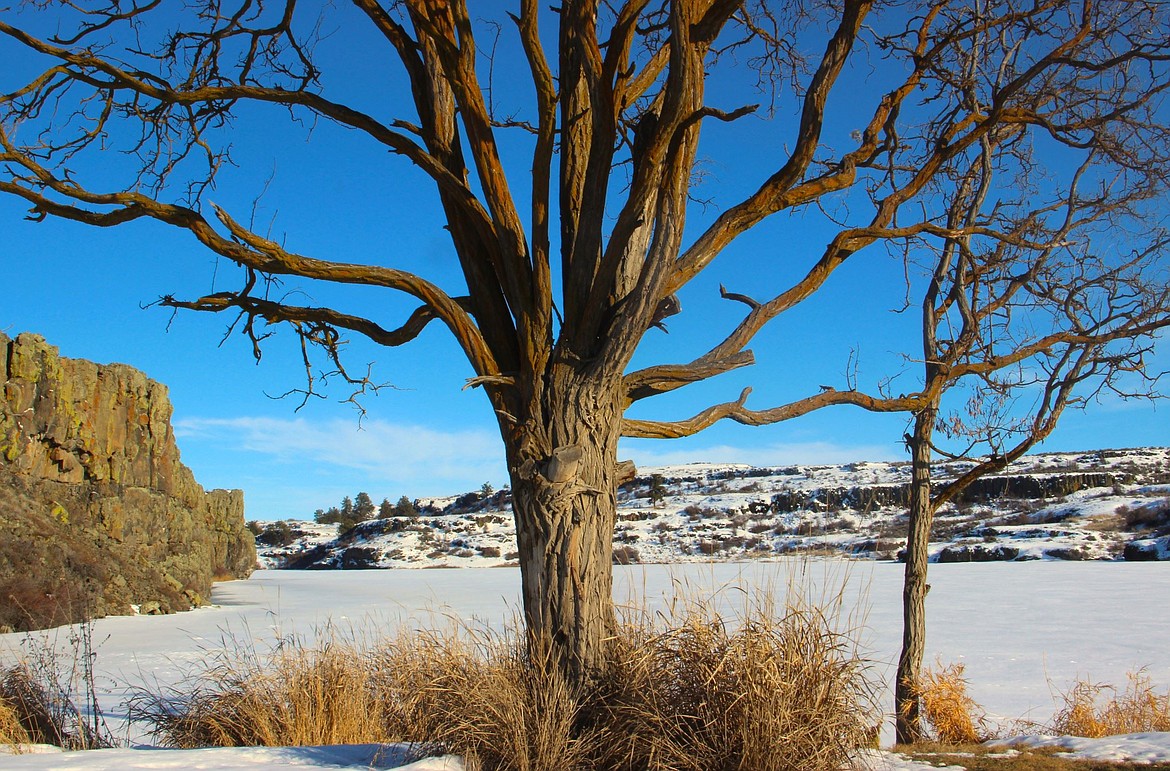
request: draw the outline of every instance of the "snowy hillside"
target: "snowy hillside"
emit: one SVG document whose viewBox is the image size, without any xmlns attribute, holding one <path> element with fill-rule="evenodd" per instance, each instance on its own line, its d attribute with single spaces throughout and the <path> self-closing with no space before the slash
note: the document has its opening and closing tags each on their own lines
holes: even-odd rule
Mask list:
<svg viewBox="0 0 1170 771">
<path fill-rule="evenodd" d="M 896 559 L 905 533 L 910 466 L 903 462 L 860 462 L 836 466 L 791 466 L 774 468 L 702 463 L 639 470 L 640 477 L 620 489 L 613 559 L 621 563 L 663 563 L 767 559 L 795 553 L 842 554 L 871 559 Z M 1125 450 L 1039 454 L 1020 459 L 1001 474 L 980 479 L 960 501 L 943 507 L 935 521 L 931 558 L 936 561 L 1170 559 L 1170 447 Z M 499 566 L 516 565 L 514 528 L 506 490 L 485 497 L 479 494 L 418 501 L 418 515 L 369 520 L 338 535 L 336 526 L 288 520 L 291 542 L 281 546 L 259 545 L 261 565 L 272 568 L 323 569 Z M 934 478 L 941 483 L 971 468 L 968 462 L 939 463 Z M 651 501 L 656 476 L 660 489 Z"/>
</svg>

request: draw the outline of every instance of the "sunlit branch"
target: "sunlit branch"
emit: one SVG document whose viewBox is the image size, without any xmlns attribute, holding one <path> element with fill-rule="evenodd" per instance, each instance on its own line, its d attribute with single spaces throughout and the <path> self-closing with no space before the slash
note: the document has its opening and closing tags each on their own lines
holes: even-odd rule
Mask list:
<svg viewBox="0 0 1170 771">
<path fill-rule="evenodd" d="M 778 407 L 762 410 L 750 410 L 744 405 L 751 389 L 746 387 L 737 400 L 713 406 L 686 420 L 670 422 L 632 419 L 623 419 L 622 436 L 634 438 L 680 438 L 695 434 L 722 420 L 729 420 L 746 425 L 757 426 L 778 423 L 833 405 L 853 405 L 872 412 L 912 412 L 927 403 L 924 394 L 914 394 L 893 398 L 880 398 L 856 391 L 825 390 L 815 395 Z"/>
</svg>

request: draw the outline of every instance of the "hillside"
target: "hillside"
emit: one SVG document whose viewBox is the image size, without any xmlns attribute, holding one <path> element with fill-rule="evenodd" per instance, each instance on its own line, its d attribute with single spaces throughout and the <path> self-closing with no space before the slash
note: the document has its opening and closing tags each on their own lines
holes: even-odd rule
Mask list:
<svg viewBox="0 0 1170 771">
<path fill-rule="evenodd" d="M 895 462 L 860 462 L 851 464 L 762 468 L 743 465 L 698 463 L 640 471 L 640 477 L 620 488 L 614 562 L 660 563 L 764 559 L 800 553 L 844 555 L 870 559 L 896 559 L 906 532 L 909 464 Z M 1073 560 L 1170 560 L 1170 447 L 1027 455 L 1000 474 L 982 479 L 959 502 L 945 507 L 936 520 L 932 540 L 933 562 L 1052 559 Z M 506 491 L 484 498 L 476 494 L 419 501 L 419 516 L 370 520 L 338 535 L 335 526 L 289 520 L 285 546 L 259 546 L 261 563 L 272 568 L 335 569 L 515 565 L 514 529 Z M 935 479 L 949 480 L 970 467 L 964 462 L 938 464 Z M 666 497 L 654 505 L 649 497 L 654 474 L 660 475 Z"/>
</svg>

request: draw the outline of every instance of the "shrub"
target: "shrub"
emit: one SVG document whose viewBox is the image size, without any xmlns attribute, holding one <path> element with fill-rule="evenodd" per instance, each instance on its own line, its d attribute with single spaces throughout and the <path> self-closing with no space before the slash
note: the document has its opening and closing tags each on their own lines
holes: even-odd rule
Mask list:
<svg viewBox="0 0 1170 771">
<path fill-rule="evenodd" d="M 1113 735 L 1156 731 L 1161 732 L 1170 731 L 1170 691 L 1162 694 L 1156 693 L 1149 677 L 1144 671 L 1128 674 L 1128 686 L 1120 694 L 1114 686 L 1079 680 L 1061 696 L 1065 706 L 1055 716 L 1053 730 L 1060 734 L 1097 738 Z"/>
<path fill-rule="evenodd" d="M 935 739 L 946 744 L 969 744 L 980 743 L 990 738 L 987 726 L 985 713 L 967 693 L 967 681 L 963 676 L 964 664 L 953 664 L 946 666 L 939 665 L 937 671 L 928 668 L 923 671 L 917 694 L 923 718 L 932 730 Z"/>
<path fill-rule="evenodd" d="M 614 547 L 612 553 L 612 560 L 614 564 L 622 565 L 637 564 L 640 560 L 640 556 L 638 550 L 631 546 L 623 545 Z"/>
<path fill-rule="evenodd" d="M 1146 530 L 1152 530 L 1159 531 L 1170 526 L 1170 501 L 1163 501 L 1142 506 L 1132 507 L 1124 505 L 1118 506 L 1115 512 L 1123 518 L 1125 529 L 1129 531 Z"/>
<path fill-rule="evenodd" d="M 52 744 L 72 751 L 114 746 L 96 698 L 93 665 L 92 623 L 84 622 L 68 630 L 71 659 L 60 655 L 56 645 L 47 635 L 26 637 L 22 643 L 23 657 L 19 664 L 0 669 L 0 745 Z M 74 700 L 74 693 L 83 699 L 84 711 Z"/>
<path fill-rule="evenodd" d="M 266 546 L 275 547 L 287 546 L 296 540 L 296 534 L 288 523 L 282 520 L 266 524 L 256 538 L 258 543 Z"/>
</svg>

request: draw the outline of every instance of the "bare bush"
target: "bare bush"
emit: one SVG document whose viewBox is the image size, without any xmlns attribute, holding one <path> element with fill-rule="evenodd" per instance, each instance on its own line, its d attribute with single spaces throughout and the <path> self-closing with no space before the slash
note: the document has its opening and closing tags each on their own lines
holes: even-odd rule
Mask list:
<svg viewBox="0 0 1170 771">
<path fill-rule="evenodd" d="M 1053 730 L 1059 734 L 1098 738 L 1112 735 L 1158 731 L 1170 731 L 1170 691 L 1160 694 L 1156 692 L 1148 675 L 1143 671 L 1128 674 L 1128 684 L 1122 692 L 1111 685 L 1079 680 L 1066 692 L 1062 694 L 1064 705 L 1055 716 Z"/>
<path fill-rule="evenodd" d="M 20 663 L 0 670 L 0 745 L 50 744 L 71 750 L 90 749 L 113 746 L 113 741 L 96 698 L 93 664 L 95 654 L 93 645 L 91 624 L 84 623 L 68 629 L 69 654 L 59 652 L 55 639 L 47 633 L 27 636 L 22 644 L 22 659 Z"/>
<path fill-rule="evenodd" d="M 943 665 L 939 663 L 937 669 L 926 669 L 919 683 L 918 697 L 922 715 L 931 729 L 935 739 L 943 744 L 969 744 L 980 743 L 990 738 L 985 714 L 982 709 L 967 693 L 967 680 L 963 677 L 964 665 L 960 664 Z"/>
</svg>

